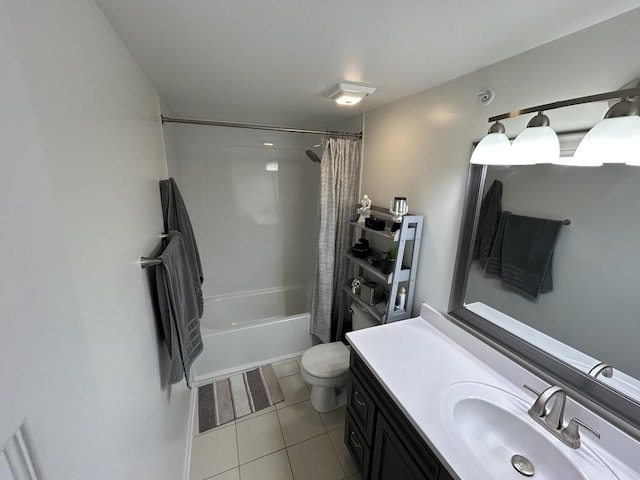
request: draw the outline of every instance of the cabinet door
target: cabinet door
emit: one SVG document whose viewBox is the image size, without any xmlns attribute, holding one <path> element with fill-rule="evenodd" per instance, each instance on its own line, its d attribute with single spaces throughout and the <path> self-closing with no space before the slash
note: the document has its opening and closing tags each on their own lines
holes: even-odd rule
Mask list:
<svg viewBox="0 0 640 480">
<path fill-rule="evenodd" d="M 374 424 L 376 408 L 373 400 L 362 383 L 358 381 L 355 374 L 352 371 L 347 396 L 347 410 L 350 412 L 358 426 L 364 435 L 367 443 L 371 444 L 374 432 Z"/>
<path fill-rule="evenodd" d="M 367 479 L 369 475 L 370 461 L 370 449 L 361 432 L 353 420 L 353 418 L 347 409 L 345 423 L 344 442 L 354 463 L 361 474 L 362 479 Z"/>
<path fill-rule="evenodd" d="M 436 480 L 438 472 L 434 471 L 425 472 L 421 469 L 404 446 L 402 442 L 381 414 L 377 416 L 376 423 L 376 430 L 372 457 L 371 474 L 371 480 Z"/>
</svg>

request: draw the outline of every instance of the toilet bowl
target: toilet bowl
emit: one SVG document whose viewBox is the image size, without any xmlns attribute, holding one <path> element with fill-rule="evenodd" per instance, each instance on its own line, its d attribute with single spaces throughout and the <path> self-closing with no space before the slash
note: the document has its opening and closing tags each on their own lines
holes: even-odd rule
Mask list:
<svg viewBox="0 0 640 480">
<path fill-rule="evenodd" d="M 349 359 L 350 354 L 349 348 L 341 342 L 333 342 L 314 346 L 303 354 L 301 360 L 301 374 L 306 383 L 311 385 L 310 401 L 317 412 L 327 412 L 338 408 L 346 403 L 346 384 L 348 379 Z M 355 303 L 351 305 L 353 330 L 365 328 L 376 325 L 377 321 L 361 307 Z"/>
</svg>

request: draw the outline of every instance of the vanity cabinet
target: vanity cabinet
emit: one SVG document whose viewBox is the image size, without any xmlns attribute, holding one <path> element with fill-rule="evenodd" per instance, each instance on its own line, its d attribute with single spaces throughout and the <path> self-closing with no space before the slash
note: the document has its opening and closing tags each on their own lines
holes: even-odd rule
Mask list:
<svg viewBox="0 0 640 480">
<path fill-rule="evenodd" d="M 375 230 L 355 221 L 349 222 L 350 238 L 355 242 L 358 238 L 368 239 L 373 249 L 372 258 L 379 258 L 381 251 L 389 249 L 393 246 L 397 248 L 397 256 L 392 273 L 383 273 L 380 268 L 369 263 L 368 259 L 355 257 L 350 247 L 344 254 L 351 268 L 347 269 L 347 278 L 343 280 L 338 329 L 342 333 L 345 302 L 356 302 L 382 324 L 409 318 L 414 295 L 415 282 L 422 230 L 423 215 L 405 215 L 399 228 L 391 232 L 392 216 L 387 210 L 377 206 L 371 206 L 371 216 L 385 221 L 385 229 Z M 351 282 L 354 276 L 361 277 L 374 282 L 385 290 L 385 299 L 379 298 L 376 304 L 371 305 L 360 298 L 359 294 L 352 291 Z M 400 310 L 395 309 L 396 300 L 400 285 L 406 288 L 405 308 Z"/>
<path fill-rule="evenodd" d="M 399 408 L 382 387 L 356 353 L 352 349 L 346 413 L 344 441 L 355 463 L 359 469 L 363 480 L 454 480 L 442 465 L 431 450 L 409 422 Z"/>
</svg>

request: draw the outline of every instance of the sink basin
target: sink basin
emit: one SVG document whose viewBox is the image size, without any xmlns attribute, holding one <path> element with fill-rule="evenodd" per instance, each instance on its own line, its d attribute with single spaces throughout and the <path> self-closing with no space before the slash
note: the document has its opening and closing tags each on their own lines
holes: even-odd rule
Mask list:
<svg viewBox="0 0 640 480">
<path fill-rule="evenodd" d="M 595 453 L 584 444 L 580 449 L 574 450 L 563 444 L 529 417 L 527 411 L 533 399 L 527 401 L 501 389 L 483 383 L 465 382 L 452 385 L 444 391 L 441 400 L 441 411 L 446 429 L 453 438 L 461 455 L 468 458 L 466 463 L 472 468 L 462 478 L 517 480 L 529 478 L 515 469 L 511 460 L 514 455 L 522 455 L 535 467 L 534 480 L 606 480 L 618 478 Z"/>
</svg>

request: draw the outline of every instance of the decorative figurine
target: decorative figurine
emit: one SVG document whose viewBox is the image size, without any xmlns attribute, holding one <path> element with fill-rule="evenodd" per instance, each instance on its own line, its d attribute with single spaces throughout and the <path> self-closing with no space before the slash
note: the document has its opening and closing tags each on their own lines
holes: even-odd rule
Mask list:
<svg viewBox="0 0 640 480">
<path fill-rule="evenodd" d="M 354 278 L 351 284 L 351 289 L 353 294 L 359 294 L 361 286 L 361 281 L 359 277 L 355 277 L 357 278 Z"/>
<path fill-rule="evenodd" d="M 370 211 L 372 202 L 368 195 L 364 195 L 360 203 L 361 207 L 358 209 L 359 215 L 358 223 L 364 224 L 366 219 L 370 217 Z"/>
</svg>

